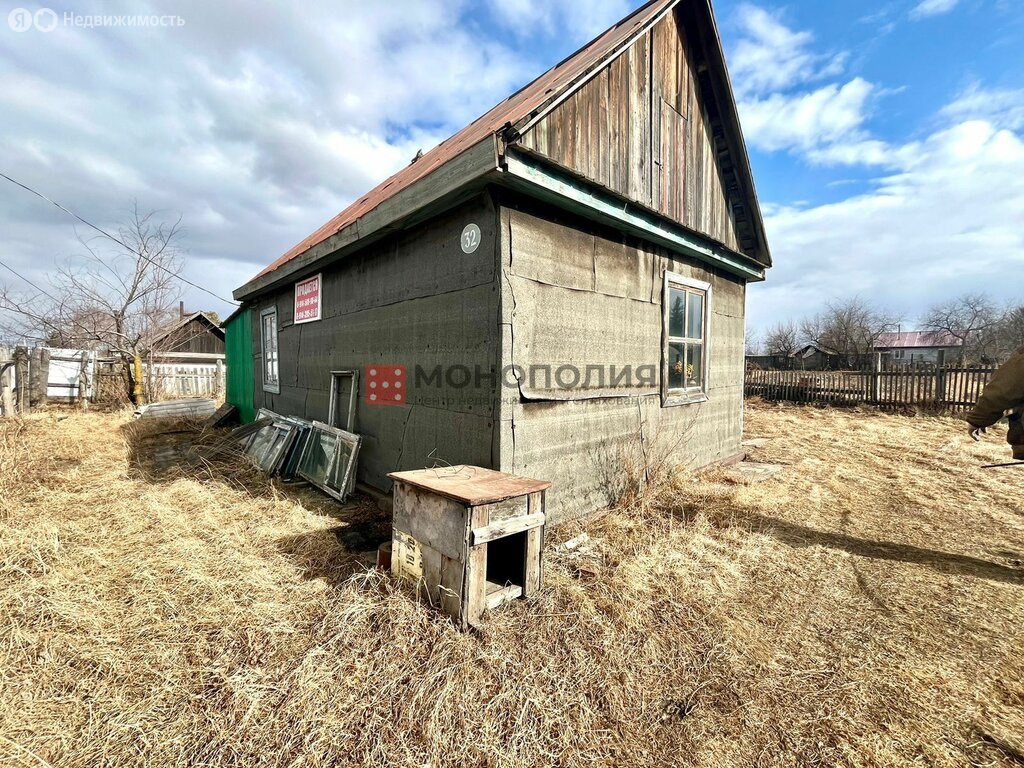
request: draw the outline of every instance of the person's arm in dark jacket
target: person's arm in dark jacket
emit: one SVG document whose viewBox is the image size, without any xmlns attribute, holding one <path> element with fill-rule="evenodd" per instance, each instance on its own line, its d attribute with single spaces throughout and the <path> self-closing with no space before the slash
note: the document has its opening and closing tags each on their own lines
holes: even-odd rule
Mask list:
<svg viewBox="0 0 1024 768">
<path fill-rule="evenodd" d="M 992 426 L 1002 418 L 1005 412 L 1019 407 L 1024 406 L 1024 346 L 1016 352 L 995 372 L 975 406 L 966 416 L 966 420 L 975 428 L 986 428 Z"/>
</svg>

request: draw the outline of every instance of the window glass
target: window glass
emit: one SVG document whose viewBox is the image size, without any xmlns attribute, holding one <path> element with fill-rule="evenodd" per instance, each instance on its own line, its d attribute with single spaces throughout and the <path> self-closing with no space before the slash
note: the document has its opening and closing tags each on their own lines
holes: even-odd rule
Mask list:
<svg viewBox="0 0 1024 768">
<path fill-rule="evenodd" d="M 310 437 L 300 469 L 311 481 L 321 486 L 327 486 L 329 479 L 333 483 L 336 472 L 335 463 L 338 438 L 336 434 L 319 430 L 314 430 Z"/>
<path fill-rule="evenodd" d="M 701 388 L 703 384 L 703 349 L 702 345 L 696 344 L 688 344 L 686 354 L 686 379 L 685 386 L 688 388 Z"/>
<path fill-rule="evenodd" d="M 703 339 L 703 322 L 704 318 L 703 309 L 703 294 L 692 292 L 687 293 L 687 304 L 688 308 L 687 319 L 687 328 L 686 337 L 692 339 Z"/>
<path fill-rule="evenodd" d="M 279 383 L 279 354 L 276 310 L 262 314 L 263 379 L 264 387 L 277 387 Z"/>
<path fill-rule="evenodd" d="M 668 359 L 669 389 L 682 389 L 685 385 L 685 344 L 681 342 L 669 342 Z"/>
<path fill-rule="evenodd" d="M 666 304 L 663 358 L 663 403 L 668 404 L 680 404 L 693 401 L 705 394 L 707 375 L 707 318 L 709 311 L 709 294 L 710 288 L 708 284 L 680 277 L 676 283 L 670 275 L 666 282 Z"/>
<path fill-rule="evenodd" d="M 674 287 L 670 287 L 669 292 L 670 298 L 669 321 L 669 336 L 674 337 L 683 337 L 685 334 L 685 318 L 686 296 L 686 292 Z"/>
</svg>

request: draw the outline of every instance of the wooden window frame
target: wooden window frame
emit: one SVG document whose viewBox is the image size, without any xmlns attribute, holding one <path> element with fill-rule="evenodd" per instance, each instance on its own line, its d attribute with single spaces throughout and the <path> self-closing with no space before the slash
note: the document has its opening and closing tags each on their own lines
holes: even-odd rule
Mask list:
<svg viewBox="0 0 1024 768">
<path fill-rule="evenodd" d="M 280 394 L 280 345 L 279 340 L 280 334 L 279 315 L 276 307 L 263 309 L 260 313 L 261 366 L 261 379 L 263 391 L 275 394 Z M 268 355 L 267 346 L 266 319 L 269 315 L 274 317 L 274 363 L 277 376 L 276 381 L 269 382 L 267 378 Z"/>
<path fill-rule="evenodd" d="M 710 357 L 708 353 L 709 341 L 711 337 L 711 321 L 713 293 L 711 283 L 666 271 L 664 275 L 662 300 L 663 308 L 663 323 L 661 377 L 661 394 L 663 407 L 694 404 L 708 401 Z M 698 337 L 678 337 L 670 335 L 670 292 L 672 288 L 680 289 L 692 293 L 699 293 L 703 295 L 702 335 L 700 341 L 702 352 L 701 382 L 699 387 L 669 389 L 669 363 L 670 343 L 683 343 L 694 342 Z"/>
</svg>

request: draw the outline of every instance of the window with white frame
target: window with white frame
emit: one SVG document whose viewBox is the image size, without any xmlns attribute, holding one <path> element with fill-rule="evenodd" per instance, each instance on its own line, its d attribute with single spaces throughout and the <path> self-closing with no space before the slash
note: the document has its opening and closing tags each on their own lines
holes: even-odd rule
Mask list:
<svg viewBox="0 0 1024 768">
<path fill-rule="evenodd" d="M 707 399 L 708 359 L 707 351 L 708 321 L 710 316 L 711 284 L 666 272 L 663 297 L 664 319 L 662 373 L 662 397 L 664 405 L 691 403 Z"/>
<path fill-rule="evenodd" d="M 280 393 L 279 365 L 278 317 L 276 308 L 272 308 L 261 311 L 262 368 L 263 372 L 263 389 L 268 392 Z"/>
</svg>

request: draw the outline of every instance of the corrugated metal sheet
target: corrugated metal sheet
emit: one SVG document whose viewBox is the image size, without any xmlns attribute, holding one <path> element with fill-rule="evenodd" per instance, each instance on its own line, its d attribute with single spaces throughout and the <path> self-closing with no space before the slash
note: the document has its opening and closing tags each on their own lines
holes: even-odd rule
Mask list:
<svg viewBox="0 0 1024 768">
<path fill-rule="evenodd" d="M 919 348 L 954 347 L 962 346 L 962 341 L 947 333 L 930 331 L 909 331 L 905 332 L 891 332 L 881 334 L 876 345 L 876 349 L 896 349 Z"/>
<path fill-rule="evenodd" d="M 257 277 L 270 273 L 312 247 L 344 229 L 403 189 L 419 180 L 506 125 L 526 118 L 553 100 L 606 60 L 645 25 L 680 0 L 653 0 L 648 3 L 466 127 L 366 194 L 263 270 Z"/>
</svg>

